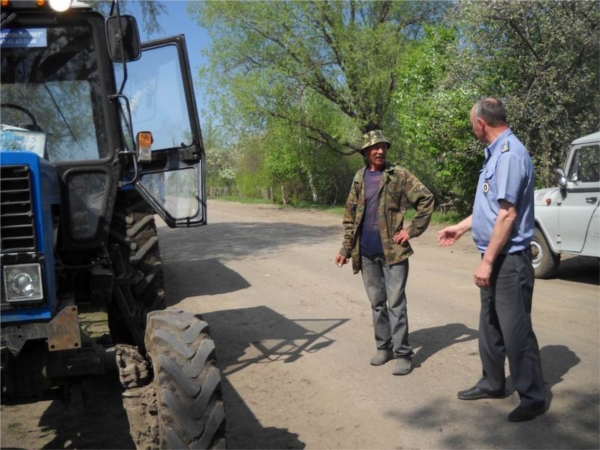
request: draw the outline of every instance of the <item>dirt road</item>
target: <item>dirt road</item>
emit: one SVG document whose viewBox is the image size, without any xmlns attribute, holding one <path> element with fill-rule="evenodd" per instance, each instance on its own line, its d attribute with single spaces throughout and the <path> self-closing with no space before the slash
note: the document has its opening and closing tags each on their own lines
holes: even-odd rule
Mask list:
<svg viewBox="0 0 600 450">
<path fill-rule="evenodd" d="M 367 448 L 372 449 L 461 448 L 599 448 L 599 366 L 599 269 L 597 261 L 580 258 L 564 261 L 557 280 L 536 280 L 533 319 L 540 346 L 550 403 L 549 413 L 529 423 L 510 424 L 505 417 L 519 402 L 516 392 L 504 400 L 459 401 L 455 392 L 471 386 L 480 374 L 477 337 L 479 303 L 477 290 L 470 278 L 479 257 L 466 237 L 452 249 L 440 249 L 435 243 L 436 226 L 412 242 L 416 254 L 409 260 L 408 305 L 415 369 L 408 377 L 393 377 L 391 364 L 373 368 L 368 362 L 375 350 L 370 311 L 360 276 L 352 275 L 350 266 L 339 268 L 332 261 L 341 244 L 341 218 L 327 213 L 288 210 L 270 206 L 209 202 L 209 227 L 183 230 L 160 229 L 169 304 L 200 314 L 209 322 L 223 373 L 229 448 Z M 57 402 L 48 400 L 32 405 L 2 406 L 2 447 L 39 448 L 130 448 L 125 414 L 119 409 L 118 386 L 97 381 L 91 396 L 98 409 L 69 416 Z"/>
</svg>

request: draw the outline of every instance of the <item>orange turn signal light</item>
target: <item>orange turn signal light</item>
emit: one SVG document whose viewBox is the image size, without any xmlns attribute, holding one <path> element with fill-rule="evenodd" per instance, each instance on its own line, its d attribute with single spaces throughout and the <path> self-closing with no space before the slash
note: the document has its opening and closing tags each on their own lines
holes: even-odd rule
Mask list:
<svg viewBox="0 0 600 450">
<path fill-rule="evenodd" d="M 140 147 L 147 148 L 151 148 L 153 141 L 152 133 L 150 132 L 139 132 L 137 136 L 138 140 L 138 144 Z"/>
<path fill-rule="evenodd" d="M 148 131 L 141 131 L 143 132 L 138 132 L 136 137 L 138 149 L 138 162 L 151 162 L 152 158 L 151 153 L 151 149 L 153 141 L 152 133 Z"/>
<path fill-rule="evenodd" d="M 46 4 L 46 0 L 36 0 L 36 5 L 39 7 L 44 7 Z"/>
<path fill-rule="evenodd" d="M 10 1 L 8 0 L 1 0 L 0 3 L 1 6 L 4 7 L 8 7 L 10 5 Z"/>
</svg>

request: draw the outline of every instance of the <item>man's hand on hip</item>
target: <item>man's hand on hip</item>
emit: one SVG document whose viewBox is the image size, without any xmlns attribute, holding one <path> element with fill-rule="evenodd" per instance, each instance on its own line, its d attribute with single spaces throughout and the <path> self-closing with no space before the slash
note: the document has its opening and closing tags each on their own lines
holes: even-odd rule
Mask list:
<svg viewBox="0 0 600 450">
<path fill-rule="evenodd" d="M 397 244 L 402 245 L 407 242 L 410 238 L 410 237 L 408 233 L 405 229 L 402 229 L 393 235 L 393 242 Z"/>
</svg>

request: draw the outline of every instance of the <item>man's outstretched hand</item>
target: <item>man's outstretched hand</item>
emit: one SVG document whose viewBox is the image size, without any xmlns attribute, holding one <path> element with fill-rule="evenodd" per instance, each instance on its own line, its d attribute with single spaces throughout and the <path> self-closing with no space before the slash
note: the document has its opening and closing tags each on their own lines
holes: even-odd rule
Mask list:
<svg viewBox="0 0 600 450">
<path fill-rule="evenodd" d="M 445 247 L 453 245 L 463 234 L 457 226 L 450 226 L 445 228 L 438 232 L 437 237 L 437 241 L 440 246 Z"/>
</svg>

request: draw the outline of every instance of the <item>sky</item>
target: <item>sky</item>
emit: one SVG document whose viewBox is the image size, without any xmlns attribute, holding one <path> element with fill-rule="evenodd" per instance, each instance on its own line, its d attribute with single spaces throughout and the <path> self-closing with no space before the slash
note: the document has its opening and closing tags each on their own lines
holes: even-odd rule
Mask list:
<svg viewBox="0 0 600 450">
<path fill-rule="evenodd" d="M 206 63 L 206 59 L 201 54 L 202 49 L 207 48 L 210 44 L 210 38 L 204 29 L 195 21 L 190 16 L 187 12 L 188 0 L 163 0 L 162 2 L 166 7 L 167 13 L 160 16 L 159 23 L 163 29 L 162 33 L 149 35 L 142 30 L 141 21 L 138 8 L 132 8 L 132 13 L 137 16 L 140 33 L 142 42 L 149 40 L 161 39 L 181 34 L 185 35 L 192 76 L 195 82 L 195 91 L 196 101 L 201 123 L 201 127 L 206 121 L 208 104 L 204 99 L 203 93 L 201 89 L 202 83 L 198 81 L 198 70 L 200 66 Z"/>
</svg>

